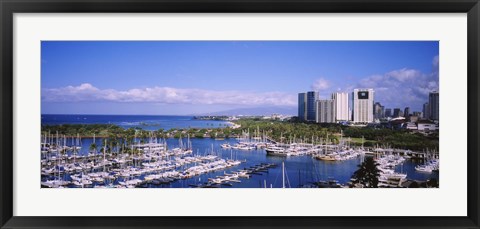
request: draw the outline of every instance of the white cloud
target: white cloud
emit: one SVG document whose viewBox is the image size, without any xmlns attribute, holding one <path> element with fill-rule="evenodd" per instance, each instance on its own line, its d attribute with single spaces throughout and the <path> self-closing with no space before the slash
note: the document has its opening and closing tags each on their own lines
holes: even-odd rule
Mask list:
<svg viewBox="0 0 480 229">
<path fill-rule="evenodd" d="M 388 72 L 382 75 L 375 75 L 367 77 L 361 80 L 355 87 L 360 88 L 374 88 L 375 92 L 375 100 L 390 108 L 403 108 L 408 106 L 421 112 L 421 105 L 428 101 L 428 94 L 432 91 L 439 89 L 438 72 L 435 72 L 435 62 L 438 66 L 438 57 L 435 57 L 433 63 L 433 72 L 429 74 L 425 74 L 418 70 L 405 68 Z"/>
<path fill-rule="evenodd" d="M 438 55 L 434 57 L 432 63 L 432 64 L 434 68 L 438 68 L 439 64 L 439 56 Z"/>
<path fill-rule="evenodd" d="M 392 71 L 386 74 L 387 77 L 391 77 L 395 79 L 400 82 L 404 82 L 406 81 L 419 79 L 422 73 L 418 71 L 413 69 L 409 69 L 403 68 L 404 69 L 396 70 Z"/>
<path fill-rule="evenodd" d="M 311 89 L 318 92 L 318 91 L 325 90 L 329 88 L 330 88 L 330 82 L 324 78 L 319 78 L 312 84 Z"/>
<path fill-rule="evenodd" d="M 70 86 L 58 88 L 48 88 L 42 89 L 42 102 L 73 102 L 96 101 L 123 102 L 140 102 L 170 104 L 207 104 L 238 105 L 261 106 L 265 105 L 276 106 L 296 106 L 296 98 L 294 94 L 290 94 L 278 92 L 266 92 L 262 93 L 239 91 L 218 91 L 199 89 L 193 89 L 162 87 L 140 88 L 134 88 L 124 91 L 112 89 L 100 89 L 88 83 L 85 83 L 78 86 Z"/>
</svg>

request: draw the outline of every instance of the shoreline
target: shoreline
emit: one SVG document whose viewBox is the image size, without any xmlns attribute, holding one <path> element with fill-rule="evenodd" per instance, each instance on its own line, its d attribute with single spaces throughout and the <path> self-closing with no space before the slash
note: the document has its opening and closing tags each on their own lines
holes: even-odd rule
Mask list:
<svg viewBox="0 0 480 229">
<path fill-rule="evenodd" d="M 59 138 L 78 138 L 76 137 L 85 138 L 94 138 L 94 136 L 77 136 L 59 135 Z M 190 139 L 216 139 L 214 138 L 209 137 L 205 137 L 199 138 L 201 137 L 190 136 Z M 97 135 L 95 135 L 95 138 L 109 138 L 109 136 Z M 233 136 L 235 137 L 222 137 L 226 139 L 233 138 L 237 138 L 237 136 Z M 167 139 L 176 138 L 173 136 L 169 137 L 164 138 Z M 182 136 L 182 140 L 184 137 L 186 140 L 187 136 Z M 55 138 L 55 136 L 52 136 L 52 138 Z M 140 139 L 140 137 L 138 137 L 136 138 Z"/>
<path fill-rule="evenodd" d="M 230 128 L 235 129 L 239 128 L 242 126 L 231 121 L 227 121 L 227 123 L 228 123 Z"/>
</svg>

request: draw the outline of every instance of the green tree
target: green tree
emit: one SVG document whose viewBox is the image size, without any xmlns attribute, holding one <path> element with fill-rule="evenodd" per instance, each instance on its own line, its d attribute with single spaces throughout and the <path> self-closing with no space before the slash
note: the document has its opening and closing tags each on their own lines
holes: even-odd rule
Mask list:
<svg viewBox="0 0 480 229">
<path fill-rule="evenodd" d="M 367 157 L 363 163 L 358 166 L 360 168 L 356 171 L 355 171 L 352 177 L 353 181 L 353 184 L 357 184 L 357 183 L 361 184 L 366 188 L 377 188 L 379 180 L 378 179 L 380 175 L 380 171 L 377 167 L 379 163 L 376 163 L 372 157 Z"/>
<path fill-rule="evenodd" d="M 437 179 L 435 178 L 431 178 L 431 179 L 427 181 L 427 186 L 433 188 L 437 188 L 439 187 L 439 183 Z"/>
<path fill-rule="evenodd" d="M 407 187 L 410 188 L 418 188 L 421 186 L 415 181 L 414 181 Z"/>
<path fill-rule="evenodd" d="M 96 143 L 92 143 L 89 148 L 89 151 L 92 152 L 96 152 L 97 151 L 97 147 Z"/>
</svg>

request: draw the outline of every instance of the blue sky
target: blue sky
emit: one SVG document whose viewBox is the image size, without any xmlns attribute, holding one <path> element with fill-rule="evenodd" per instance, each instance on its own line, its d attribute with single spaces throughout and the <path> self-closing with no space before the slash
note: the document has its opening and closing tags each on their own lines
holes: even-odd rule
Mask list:
<svg viewBox="0 0 480 229">
<path fill-rule="evenodd" d="M 312 90 L 319 91 L 321 96 L 325 98 L 335 91 L 351 92 L 354 88 L 367 87 L 376 89 L 376 100 L 389 108 L 410 106 L 414 110 L 421 110 L 422 104 L 427 101 L 429 91 L 438 89 L 438 41 L 363 42 L 327 41 L 109 41 L 42 41 L 41 61 L 42 114 L 199 114 L 240 108 L 269 107 L 296 108 L 297 93 Z"/>
</svg>

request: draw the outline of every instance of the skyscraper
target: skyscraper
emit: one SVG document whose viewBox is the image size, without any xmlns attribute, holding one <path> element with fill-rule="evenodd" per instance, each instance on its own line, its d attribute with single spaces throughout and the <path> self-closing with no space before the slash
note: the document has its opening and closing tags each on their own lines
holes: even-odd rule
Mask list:
<svg viewBox="0 0 480 229">
<path fill-rule="evenodd" d="M 408 117 L 410 114 L 410 108 L 408 107 L 407 106 L 404 110 L 404 117 L 407 118 L 408 118 Z"/>
<path fill-rule="evenodd" d="M 353 117 L 354 115 L 353 121 L 356 123 L 364 123 L 373 122 L 374 118 L 373 114 L 374 94 L 374 90 L 372 89 L 354 89 L 353 96 Z"/>
<path fill-rule="evenodd" d="M 401 113 L 400 108 L 394 108 L 393 115 L 394 119 L 395 118 L 400 116 L 400 111 Z"/>
<path fill-rule="evenodd" d="M 306 112 L 307 112 L 306 116 L 306 120 L 309 121 L 316 121 L 316 100 L 318 100 L 318 92 L 310 91 L 311 92 L 307 92 L 306 99 L 307 97 L 306 104 Z"/>
<path fill-rule="evenodd" d="M 390 108 L 386 108 L 388 109 L 385 109 L 385 117 L 392 117 L 392 110 Z"/>
<path fill-rule="evenodd" d="M 378 102 L 377 101 L 374 105 L 374 117 L 375 119 L 379 119 L 384 118 L 385 114 L 384 113 L 384 106 L 383 106 Z"/>
<path fill-rule="evenodd" d="M 309 91 L 311 92 L 303 93 L 299 93 L 298 96 L 298 116 L 300 120 L 309 121 L 316 121 L 316 105 L 315 103 L 317 99 L 318 101 L 318 94 L 317 92 Z"/>
<path fill-rule="evenodd" d="M 336 113 L 336 121 L 348 121 L 350 120 L 349 113 L 349 98 L 348 93 L 344 92 L 335 92 L 337 93 L 332 93 L 332 97 L 331 97 L 334 102 Z"/>
<path fill-rule="evenodd" d="M 306 93 L 299 93 L 298 96 L 298 118 L 301 120 L 305 121 L 306 119 Z"/>
<path fill-rule="evenodd" d="M 332 123 L 336 122 L 336 115 L 335 100 L 317 100 L 316 103 L 316 108 L 317 112 L 316 121 L 318 123 Z"/>
<path fill-rule="evenodd" d="M 429 96 L 430 114 L 430 119 L 435 120 L 439 120 L 439 92 L 435 91 L 431 92 L 430 92 Z"/>
<path fill-rule="evenodd" d="M 424 103 L 423 108 L 423 118 L 426 119 L 430 119 L 430 107 L 429 103 Z"/>
</svg>

